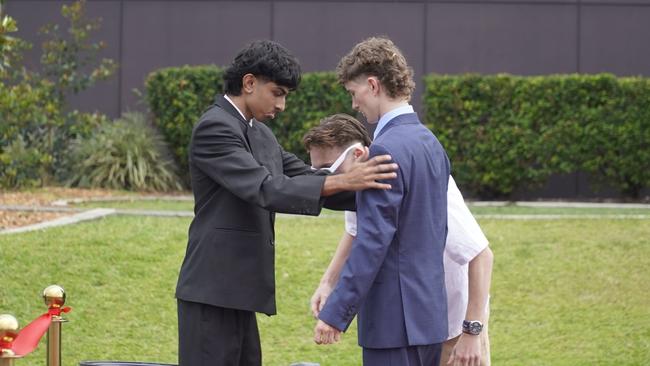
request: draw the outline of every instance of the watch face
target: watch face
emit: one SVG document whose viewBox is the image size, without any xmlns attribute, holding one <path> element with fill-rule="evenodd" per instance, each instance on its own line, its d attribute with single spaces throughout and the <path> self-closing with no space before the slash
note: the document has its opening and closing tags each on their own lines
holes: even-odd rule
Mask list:
<svg viewBox="0 0 650 366">
<path fill-rule="evenodd" d="M 476 321 L 472 322 L 471 322 L 469 327 L 470 333 L 474 334 L 478 334 L 480 333 L 482 329 L 482 325 L 480 322 Z"/>
<path fill-rule="evenodd" d="M 479 321 L 464 321 L 463 324 L 463 330 L 464 332 L 469 334 L 476 335 L 480 334 L 481 331 L 483 326 L 481 322 Z"/>
</svg>

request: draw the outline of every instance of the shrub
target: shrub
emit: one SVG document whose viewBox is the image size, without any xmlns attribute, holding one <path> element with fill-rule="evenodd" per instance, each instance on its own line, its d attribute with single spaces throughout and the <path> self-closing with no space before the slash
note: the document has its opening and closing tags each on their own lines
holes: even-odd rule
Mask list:
<svg viewBox="0 0 650 366">
<path fill-rule="evenodd" d="M 427 123 L 444 145 L 452 161 L 454 174 L 460 185 L 482 198 L 509 197 L 516 189 L 536 187 L 544 182 L 553 174 L 583 170 L 594 174 L 603 181 L 618 188 L 626 195 L 634 196 L 649 183 L 648 169 L 639 162 L 648 161 L 647 141 L 650 141 L 648 112 L 649 84 L 648 79 L 634 78 L 616 78 L 608 74 L 596 75 L 560 75 L 529 77 L 502 75 L 481 76 L 477 75 L 446 76 L 428 75 L 425 80 L 424 103 Z"/>
<path fill-rule="evenodd" d="M 47 155 L 32 147 L 28 147 L 21 135 L 19 136 L 3 147 L 0 154 L 0 187 L 7 188 L 36 187 L 42 185 L 43 170 L 51 161 L 51 156 Z"/>
<path fill-rule="evenodd" d="M 177 190 L 182 188 L 173 169 L 173 164 L 162 155 L 162 141 L 159 135 L 147 124 L 144 115 L 137 113 L 128 113 L 112 123 L 102 124 L 90 137 L 76 140 L 70 152 L 71 159 L 74 163 L 73 174 L 68 180 L 67 185 L 86 187 L 98 187 L 115 189 L 164 191 Z"/>
<path fill-rule="evenodd" d="M 56 104 L 49 102 L 50 90 L 46 82 L 35 87 L 28 84 L 8 85 L 1 83 L 0 88 L 0 140 L 0 187 L 7 188 L 31 187 L 47 183 L 54 161 L 52 150 L 46 147 L 47 143 L 52 141 L 50 132 L 60 123 L 60 113 Z"/>
<path fill-rule="evenodd" d="M 75 141 L 82 140 L 88 138 L 97 130 L 102 126 L 111 123 L 110 119 L 104 115 L 99 113 L 83 113 L 78 111 L 74 111 L 67 114 L 63 122 L 54 130 L 52 139 L 53 145 L 48 147 L 51 151 L 55 162 L 53 172 L 56 181 L 65 184 L 74 173 L 77 165 L 73 158 L 72 150 L 75 145 Z"/>
<path fill-rule="evenodd" d="M 223 91 L 222 70 L 215 66 L 185 66 L 157 70 L 149 74 L 145 82 L 146 90 L 146 99 L 150 109 L 154 116 L 154 121 L 169 144 L 181 169 L 182 174 L 186 175 L 188 171 L 187 151 L 193 127 L 205 109 L 213 103 L 215 96 Z"/>
</svg>

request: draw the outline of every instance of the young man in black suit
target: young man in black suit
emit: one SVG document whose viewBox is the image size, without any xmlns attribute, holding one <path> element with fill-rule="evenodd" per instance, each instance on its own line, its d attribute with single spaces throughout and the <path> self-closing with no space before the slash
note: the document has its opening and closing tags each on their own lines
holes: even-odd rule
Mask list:
<svg viewBox="0 0 650 366">
<path fill-rule="evenodd" d="M 194 127 L 189 152 L 189 164 L 195 204 L 195 216 L 190 226 L 186 255 L 180 271 L 177 287 L 179 334 L 179 366 L 224 365 L 258 366 L 262 364 L 260 342 L 255 313 L 275 314 L 274 244 L 274 220 L 276 212 L 310 215 L 318 215 L 323 205 L 337 209 L 346 209 L 354 205 L 353 195 L 342 192 L 369 189 L 390 189 L 388 185 L 376 181 L 394 178 L 396 165 L 388 163 L 390 156 L 381 156 L 356 164 L 349 173 L 332 175 L 314 171 L 294 155 L 284 151 L 269 128 L 264 124 L 285 109 L 285 97 L 299 85 L 301 70 L 296 59 L 282 46 L 272 41 L 255 41 L 241 51 L 224 73 L 225 95 L 217 96 L 215 103 L 206 111 Z"/>
</svg>

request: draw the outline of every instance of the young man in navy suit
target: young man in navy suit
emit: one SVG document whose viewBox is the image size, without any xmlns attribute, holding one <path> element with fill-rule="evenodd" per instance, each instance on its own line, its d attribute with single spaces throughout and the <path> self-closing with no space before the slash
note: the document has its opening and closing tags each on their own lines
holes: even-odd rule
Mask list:
<svg viewBox="0 0 650 366">
<path fill-rule="evenodd" d="M 488 296 L 491 279 L 493 256 L 489 243 L 465 202 L 461 193 L 454 180 L 450 175 L 447 194 L 448 208 L 448 232 L 444 254 L 445 284 L 447 295 L 449 336 L 443 344 L 440 366 L 490 366 L 490 352 L 487 322 L 489 317 Z M 344 114 L 335 114 L 322 119 L 318 125 L 310 129 L 303 138 L 303 143 L 310 156 L 312 167 L 319 169 L 327 169 L 333 173 L 346 173 L 354 161 L 364 154 L 365 150 L 371 143 L 371 138 L 364 126 L 354 117 Z M 311 299 L 311 310 L 316 319 L 338 281 L 343 266 L 349 255 L 357 230 L 356 212 L 345 211 L 345 229 L 331 261 Z M 463 324 L 468 323 L 467 319 L 472 319 L 482 325 L 480 330 L 475 328 L 473 333 L 468 329 L 463 329 Z"/>
<path fill-rule="evenodd" d="M 389 190 L 364 191 L 357 194 L 357 234 L 337 284 L 320 313 L 315 330 L 315 342 L 320 343 L 332 343 L 338 340 L 341 332 L 347 329 L 354 316 L 358 314 L 358 341 L 363 350 L 363 364 L 369 366 L 397 365 L 402 366 L 431 366 L 440 363 L 442 344 L 448 337 L 447 310 L 443 256 L 447 231 L 447 191 L 450 172 L 450 163 L 443 148 L 437 139 L 420 121 L 409 102 L 414 88 L 413 73 L 401 52 L 388 38 L 370 38 L 356 45 L 340 62 L 337 68 L 339 80 L 351 95 L 353 108 L 362 113 L 370 124 L 377 124 L 373 142 L 370 147 L 370 156 L 389 154 L 398 166 L 397 178 L 384 181 L 393 187 Z"/>
</svg>

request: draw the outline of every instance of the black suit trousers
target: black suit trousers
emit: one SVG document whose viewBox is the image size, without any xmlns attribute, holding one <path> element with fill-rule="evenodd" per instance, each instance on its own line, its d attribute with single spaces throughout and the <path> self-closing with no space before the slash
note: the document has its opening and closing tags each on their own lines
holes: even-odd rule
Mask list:
<svg viewBox="0 0 650 366">
<path fill-rule="evenodd" d="M 261 366 L 261 347 L 255 312 L 224 308 L 198 303 L 178 300 L 179 361 L 179 366 Z"/>
</svg>

